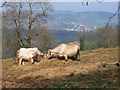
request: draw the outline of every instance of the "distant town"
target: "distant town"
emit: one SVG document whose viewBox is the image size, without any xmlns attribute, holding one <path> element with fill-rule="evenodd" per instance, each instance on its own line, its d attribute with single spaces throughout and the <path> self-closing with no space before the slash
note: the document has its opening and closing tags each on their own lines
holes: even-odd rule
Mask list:
<svg viewBox="0 0 120 90">
<path fill-rule="evenodd" d="M 57 23 L 54 23 L 55 25 L 54 27 L 52 26 L 52 28 L 56 29 L 56 30 L 59 30 L 60 27 L 63 30 L 71 31 L 72 32 L 72 31 L 76 31 L 76 32 L 89 32 L 92 31 L 94 32 L 98 29 L 96 26 L 93 26 L 93 27 L 89 27 L 86 25 L 85 24 L 76 23 L 76 22 L 69 22 L 66 20 L 64 22 L 57 22 Z M 50 27 L 52 25 L 48 24 L 48 27 Z M 59 26 L 62 26 L 62 27 Z M 63 24 L 61 25 L 61 24 Z M 53 23 L 52 23 L 53 24 Z"/>
<path fill-rule="evenodd" d="M 71 23 L 73 27 L 71 28 L 64 28 L 68 31 L 83 31 L 83 32 L 96 31 L 97 29 L 97 27 L 95 26 L 90 28 L 83 24 L 79 24 L 79 25 L 73 22 Z"/>
</svg>

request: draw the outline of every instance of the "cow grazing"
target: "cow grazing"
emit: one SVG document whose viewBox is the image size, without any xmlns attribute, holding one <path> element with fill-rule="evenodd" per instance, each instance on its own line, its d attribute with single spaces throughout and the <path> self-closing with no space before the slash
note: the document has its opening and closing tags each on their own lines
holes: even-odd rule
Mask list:
<svg viewBox="0 0 120 90">
<path fill-rule="evenodd" d="M 16 61 L 20 64 L 18 65 L 22 65 L 22 61 L 24 64 L 23 60 L 27 60 L 32 62 L 33 64 L 34 62 L 34 61 L 39 55 L 39 57 L 43 57 L 45 55 L 39 51 L 38 48 L 34 47 L 36 48 L 19 48 L 21 49 L 17 50 L 16 55 Z"/>
<path fill-rule="evenodd" d="M 49 58 L 54 57 L 58 57 L 59 53 L 61 49 L 64 49 L 65 45 L 64 43 L 59 45 L 53 49 L 49 49 L 48 52 L 47 58 L 48 57 Z"/>
<path fill-rule="evenodd" d="M 48 56 L 50 57 L 54 57 L 55 56 L 59 58 L 63 57 L 67 60 L 69 57 L 73 57 L 77 59 L 77 57 L 79 54 L 80 46 L 78 42 L 70 42 L 72 43 L 61 44 L 56 47 L 53 49 L 48 50 Z"/>
<path fill-rule="evenodd" d="M 58 56 L 61 57 L 65 57 L 66 61 L 69 57 L 75 57 L 73 58 L 77 59 L 77 57 L 79 54 L 80 46 L 78 42 L 70 42 L 72 43 L 67 43 L 65 47 L 60 50 L 62 51 L 60 51 Z"/>
</svg>

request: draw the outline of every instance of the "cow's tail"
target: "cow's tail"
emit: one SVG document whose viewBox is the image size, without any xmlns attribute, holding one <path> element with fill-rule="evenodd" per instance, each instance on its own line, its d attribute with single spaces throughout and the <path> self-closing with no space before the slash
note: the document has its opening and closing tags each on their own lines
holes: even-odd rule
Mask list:
<svg viewBox="0 0 120 90">
<path fill-rule="evenodd" d="M 79 62 L 80 56 L 80 50 L 78 50 L 76 56 L 76 57 Z"/>
<path fill-rule="evenodd" d="M 17 50 L 16 53 L 15 63 L 18 64 L 19 62 L 19 50 Z"/>
<path fill-rule="evenodd" d="M 77 53 L 78 56 L 80 56 L 80 50 L 78 50 Z"/>
</svg>

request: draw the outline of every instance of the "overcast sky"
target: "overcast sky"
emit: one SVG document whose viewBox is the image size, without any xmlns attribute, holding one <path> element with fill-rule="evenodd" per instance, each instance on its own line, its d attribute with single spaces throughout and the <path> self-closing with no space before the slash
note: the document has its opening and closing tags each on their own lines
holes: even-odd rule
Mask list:
<svg viewBox="0 0 120 90">
<path fill-rule="evenodd" d="M 104 2 L 100 3 L 96 2 L 89 2 L 89 5 L 88 6 L 84 5 L 83 6 L 81 2 L 52 2 L 53 6 L 55 10 L 60 10 L 60 11 L 64 10 L 73 11 L 79 12 L 86 11 L 100 11 L 111 12 L 115 12 L 116 11 L 118 7 L 118 3 L 116 2 Z"/>
<path fill-rule="evenodd" d="M 54 8 L 54 10 L 65 11 L 65 10 L 70 11 L 80 12 L 87 11 L 99 11 L 112 12 L 116 12 L 118 7 L 118 2 L 104 2 L 100 3 L 96 2 L 89 2 L 89 5 L 88 6 L 84 5 L 83 6 L 81 2 L 51 2 Z M 1 6 L 1 1 L 0 4 Z M 0 9 L 1 11 L 1 7 Z"/>
</svg>

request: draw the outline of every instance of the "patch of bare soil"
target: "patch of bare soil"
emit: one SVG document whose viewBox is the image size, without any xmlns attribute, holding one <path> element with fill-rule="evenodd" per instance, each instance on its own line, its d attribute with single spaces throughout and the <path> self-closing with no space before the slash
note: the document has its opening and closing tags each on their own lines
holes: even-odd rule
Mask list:
<svg viewBox="0 0 120 90">
<path fill-rule="evenodd" d="M 118 59 L 117 53 L 118 55 L 117 48 L 116 51 L 112 51 L 112 52 L 107 49 L 98 49 L 98 51 L 101 50 L 104 52 L 90 53 L 85 55 L 81 55 L 80 57 L 80 61 L 71 60 L 65 61 L 67 60 L 60 60 L 56 58 L 50 59 L 43 59 L 42 61 L 38 62 L 37 62 L 32 65 L 28 63 L 28 64 L 21 66 L 13 64 L 16 62 L 13 59 L 9 60 L 3 60 L 3 88 L 20 88 L 18 87 L 25 88 L 31 88 L 36 86 L 40 84 L 47 83 L 60 82 L 60 80 L 62 80 L 66 79 L 66 76 L 69 76 L 79 74 L 88 74 L 98 70 L 104 70 L 109 69 L 109 67 L 103 68 L 105 64 L 106 65 L 107 63 L 107 66 L 112 65 L 114 66 L 114 64 Z"/>
</svg>

